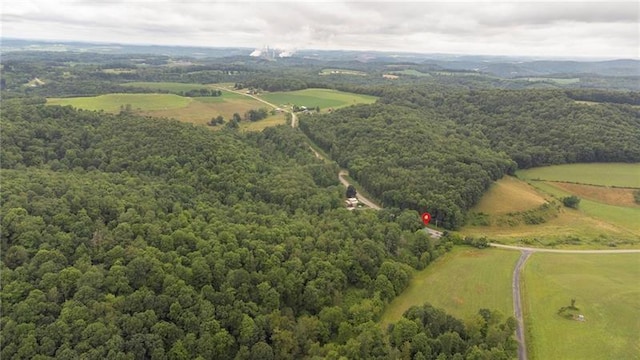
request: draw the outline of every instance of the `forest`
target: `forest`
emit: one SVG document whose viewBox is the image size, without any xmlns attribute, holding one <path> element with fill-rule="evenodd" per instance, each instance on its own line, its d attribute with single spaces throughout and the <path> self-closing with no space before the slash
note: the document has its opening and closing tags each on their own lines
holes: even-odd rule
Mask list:
<svg viewBox="0 0 640 360">
<path fill-rule="evenodd" d="M 75 110 L 69 107 L 45 106 L 15 99 L 3 102 L 2 121 L 2 296 L 2 357 L 9 359 L 89 358 L 130 359 L 289 359 L 311 357 L 456 359 L 471 358 L 509 359 L 514 352 L 513 321 L 487 312 L 469 325 L 428 306 L 412 309 L 394 326 L 384 330 L 375 322 L 387 302 L 405 288 L 413 270 L 422 269 L 453 246 L 452 239 L 433 240 L 420 230 L 419 214 L 412 210 L 348 211 L 342 208 L 343 188 L 337 184 L 335 167 L 314 158 L 301 133 L 284 126 L 245 135 L 229 129 L 216 132 L 176 121 L 142 118 L 126 113 L 117 115 Z"/>
</svg>

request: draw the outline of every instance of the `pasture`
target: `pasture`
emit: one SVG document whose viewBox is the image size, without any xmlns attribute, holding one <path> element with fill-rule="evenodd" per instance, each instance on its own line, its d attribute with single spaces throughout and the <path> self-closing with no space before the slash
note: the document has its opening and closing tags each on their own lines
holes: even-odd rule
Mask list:
<svg viewBox="0 0 640 360">
<path fill-rule="evenodd" d="M 169 91 L 173 92 L 186 91 L 204 88 L 215 89 L 218 88 L 210 84 L 187 83 L 165 82 L 131 82 L 127 83 L 123 83 L 120 85 L 134 87 L 151 89 L 152 90 Z"/>
<path fill-rule="evenodd" d="M 561 254 L 535 253 L 528 261 L 523 272 L 524 306 L 528 353 L 530 359 L 633 359 L 640 353 L 640 319 L 637 314 L 640 307 L 640 254 Z M 557 314 L 559 308 L 570 305 L 572 299 L 576 299 L 575 305 L 584 316 L 586 321 L 578 321 L 565 318 Z"/>
<path fill-rule="evenodd" d="M 421 72 L 417 70 L 413 69 L 403 69 L 405 70 L 391 72 L 391 74 L 398 75 L 402 75 L 420 77 L 432 77 L 432 75 L 428 73 Z"/>
<path fill-rule="evenodd" d="M 480 250 L 467 247 L 456 247 L 451 251 L 435 261 L 424 270 L 414 273 L 408 287 L 387 306 L 381 318 L 381 325 L 385 328 L 389 324 L 398 320 L 406 310 L 415 305 L 421 305 L 427 301 L 436 307 L 443 308 L 449 313 L 464 320 L 469 319 L 476 315 L 479 309 L 484 308 L 498 310 L 505 316 L 512 316 L 513 308 L 511 288 L 512 274 L 520 252 L 497 249 L 488 249 Z"/>
<path fill-rule="evenodd" d="M 612 186 L 623 187 L 640 188 L 640 163 L 583 163 L 579 164 L 570 164 L 549 166 L 516 171 L 517 177 L 529 180 L 539 180 L 565 182 L 571 182 L 590 185 Z"/>
<path fill-rule="evenodd" d="M 273 104 L 281 107 L 287 104 L 301 106 L 305 106 L 311 110 L 319 106 L 322 111 L 331 108 L 335 109 L 357 104 L 370 104 L 375 102 L 378 98 L 373 96 L 356 94 L 327 89 L 306 89 L 297 91 L 283 92 L 279 92 L 265 93 L 260 95 L 261 98 Z"/>
</svg>

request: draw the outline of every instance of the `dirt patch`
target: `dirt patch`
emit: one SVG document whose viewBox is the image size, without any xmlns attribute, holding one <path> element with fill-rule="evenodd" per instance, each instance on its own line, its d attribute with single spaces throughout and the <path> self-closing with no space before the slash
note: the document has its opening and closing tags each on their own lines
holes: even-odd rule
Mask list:
<svg viewBox="0 0 640 360">
<path fill-rule="evenodd" d="M 571 193 L 579 197 L 611 205 L 629 207 L 640 207 L 640 205 L 635 203 L 633 193 L 636 189 L 624 188 L 613 188 L 607 187 L 557 182 L 551 182 L 554 186 Z"/>
</svg>

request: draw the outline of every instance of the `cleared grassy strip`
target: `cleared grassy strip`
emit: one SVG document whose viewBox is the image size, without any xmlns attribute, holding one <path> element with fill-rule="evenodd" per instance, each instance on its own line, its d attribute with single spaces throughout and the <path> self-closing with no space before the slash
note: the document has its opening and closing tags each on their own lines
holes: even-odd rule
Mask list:
<svg viewBox="0 0 640 360">
<path fill-rule="evenodd" d="M 414 305 L 419 305 L 428 302 L 437 307 L 442 308 L 453 315 L 462 319 L 470 319 L 482 308 L 497 310 L 510 317 L 513 313 L 511 286 L 511 279 L 514 266 L 520 254 L 516 251 L 510 251 L 498 249 L 487 249 L 481 250 L 464 247 L 457 247 L 434 262 L 425 269 L 414 274 L 407 289 L 388 305 L 381 319 L 381 324 L 385 329 L 387 325 L 398 320 L 405 311 Z"/>
<path fill-rule="evenodd" d="M 534 77 L 530 77 L 528 78 L 517 78 L 519 79 L 523 79 L 532 82 L 536 82 L 540 81 L 551 82 L 561 85 L 565 85 L 574 84 L 580 82 L 580 78 L 556 78 Z"/>
<path fill-rule="evenodd" d="M 176 109 L 184 108 L 190 104 L 193 99 L 172 94 L 107 94 L 93 97 L 55 98 L 51 98 L 47 99 L 47 104 L 54 105 L 61 105 L 63 106 L 70 105 L 77 108 L 96 111 L 103 110 L 107 112 L 116 113 L 120 111 L 122 106 L 129 104 L 133 111 L 150 111 Z"/>
<path fill-rule="evenodd" d="M 545 198 L 531 186 L 525 182 L 510 176 L 506 176 L 493 184 L 483 196 L 478 204 L 471 209 L 471 211 L 489 214 L 501 214 L 529 210 L 541 205 L 545 202 Z"/>
<path fill-rule="evenodd" d="M 286 120 L 285 115 L 283 113 L 270 116 L 265 119 L 258 121 L 254 122 L 246 121 L 241 122 L 240 127 L 241 131 L 261 131 L 268 127 L 280 125 L 285 124 Z"/>
<path fill-rule="evenodd" d="M 577 255 L 573 254 L 551 254 L 535 253 L 528 261 L 525 267 L 523 277 L 525 323 L 527 327 L 527 339 L 529 359 L 635 359 L 640 353 L 640 318 L 638 314 L 640 310 L 640 255 L 636 254 Z M 579 308 L 579 313 L 585 316 L 585 322 L 566 319 L 557 314 L 558 308 L 571 305 L 571 298 L 576 300 L 575 306 Z"/>
<path fill-rule="evenodd" d="M 349 93 L 326 89 L 306 89 L 304 90 L 285 92 L 280 92 L 266 93 L 259 96 L 265 100 L 276 105 L 293 104 L 300 106 L 305 106 L 310 109 L 318 107 L 322 109 L 346 107 L 347 106 L 357 104 L 367 104 L 374 103 L 378 97 Z"/>
<path fill-rule="evenodd" d="M 611 186 L 640 188 L 640 163 L 591 163 L 587 164 L 573 164 L 559 165 L 520 170 L 517 172 L 517 176 L 524 179 L 535 180 L 560 181 L 572 182 L 584 184 Z"/>
</svg>

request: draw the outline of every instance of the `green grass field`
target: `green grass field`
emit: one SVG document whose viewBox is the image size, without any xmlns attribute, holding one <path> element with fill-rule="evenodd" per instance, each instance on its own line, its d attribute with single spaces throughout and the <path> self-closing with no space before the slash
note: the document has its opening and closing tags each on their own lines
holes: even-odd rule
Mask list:
<svg viewBox="0 0 640 360">
<path fill-rule="evenodd" d="M 130 104 L 133 111 L 147 111 L 180 109 L 186 107 L 193 101 L 192 99 L 172 94 L 108 94 L 92 97 L 56 98 L 51 98 L 47 99 L 47 104 L 54 105 L 70 105 L 81 109 L 98 111 L 103 110 L 107 112 L 116 113 L 120 111 L 123 105 Z"/>
<path fill-rule="evenodd" d="M 524 307 L 529 359 L 637 359 L 640 352 L 640 282 L 640 254 L 605 254 L 601 255 L 549 254 L 533 254 L 526 264 L 523 277 L 524 281 Z M 570 305 L 571 299 L 576 299 L 575 306 L 579 308 L 579 313 L 585 316 L 585 322 L 566 319 L 556 313 L 560 307 Z"/>
<path fill-rule="evenodd" d="M 306 89 L 304 90 L 285 92 L 280 92 L 266 93 L 259 96 L 263 99 L 278 106 L 288 104 L 303 106 L 311 109 L 317 107 L 324 109 L 333 108 L 335 109 L 356 104 L 367 104 L 374 103 L 378 97 L 350 93 L 326 89 Z"/>
<path fill-rule="evenodd" d="M 453 315 L 462 319 L 470 319 L 482 308 L 498 310 L 505 316 L 512 316 L 513 308 L 511 289 L 512 273 L 520 252 L 496 249 L 487 249 L 481 250 L 464 247 L 456 247 L 423 270 L 414 274 L 407 289 L 388 305 L 381 319 L 381 325 L 385 328 L 390 323 L 397 321 L 407 309 L 414 305 L 421 305 L 427 301 L 437 307 L 442 308 Z"/>
<path fill-rule="evenodd" d="M 573 182 L 585 184 L 609 186 L 630 187 L 640 188 L 640 163 L 590 163 L 588 164 L 573 164 L 559 165 L 535 168 L 517 171 L 517 176 L 524 179 L 533 180 L 562 181 Z"/>
</svg>

